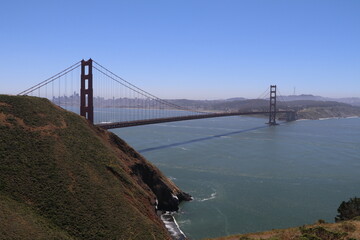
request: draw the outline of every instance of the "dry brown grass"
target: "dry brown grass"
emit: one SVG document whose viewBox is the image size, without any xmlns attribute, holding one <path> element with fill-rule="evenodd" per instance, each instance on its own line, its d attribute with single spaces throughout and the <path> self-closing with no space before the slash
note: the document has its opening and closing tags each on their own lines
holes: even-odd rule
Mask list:
<svg viewBox="0 0 360 240">
<path fill-rule="evenodd" d="M 0 102 L 0 106 L 11 107 L 11 105 L 4 102 Z"/>
<path fill-rule="evenodd" d="M 256 233 L 252 233 L 236 235 L 224 237 L 216 238 L 211 240 L 233 240 L 250 239 L 257 240 L 261 239 L 264 240 L 268 239 L 277 240 L 300 240 L 301 232 L 299 227 L 295 227 L 297 228 L 280 229 L 262 232 Z M 307 229 L 309 228 L 322 227 L 329 231 L 334 232 L 344 232 L 348 235 L 343 239 L 347 239 L 351 238 L 356 239 L 360 239 L 360 221 L 356 221 L 352 220 L 353 221 L 347 221 L 336 223 L 329 223 L 306 225 L 305 228 Z"/>
</svg>

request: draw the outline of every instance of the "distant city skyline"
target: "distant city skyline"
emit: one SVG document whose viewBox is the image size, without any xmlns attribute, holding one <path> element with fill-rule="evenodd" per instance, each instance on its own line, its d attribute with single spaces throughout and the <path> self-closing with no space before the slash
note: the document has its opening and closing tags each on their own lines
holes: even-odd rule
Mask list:
<svg viewBox="0 0 360 240">
<path fill-rule="evenodd" d="M 296 87 L 296 95 L 305 94 L 334 98 L 347 97 L 360 97 L 360 0 L 295 0 L 291 1 L 279 0 L 227 0 L 223 1 L 203 0 L 148 1 L 144 0 L 124 1 L 82 1 L 53 1 L 37 0 L 31 1 L 15 0 L 3 2 L 0 11 L 1 51 L 0 94 L 16 94 L 40 82 L 76 62 L 82 59 L 92 58 L 133 84 L 161 98 L 168 99 L 224 99 L 237 97 L 256 98 L 271 84 L 276 84 L 283 95 L 292 95 Z"/>
</svg>

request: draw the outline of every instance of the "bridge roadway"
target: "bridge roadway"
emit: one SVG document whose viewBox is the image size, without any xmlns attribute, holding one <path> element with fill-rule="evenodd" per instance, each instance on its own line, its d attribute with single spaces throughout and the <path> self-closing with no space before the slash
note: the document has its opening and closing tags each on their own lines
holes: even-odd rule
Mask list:
<svg viewBox="0 0 360 240">
<path fill-rule="evenodd" d="M 254 115 L 263 114 L 261 115 L 269 114 L 269 111 L 264 111 L 260 112 L 236 112 L 220 113 L 216 113 L 202 114 L 196 115 L 182 116 L 174 117 L 158 118 L 152 119 L 138 120 L 132 121 L 118 122 L 108 123 L 94 124 L 97 126 L 104 129 L 109 129 L 120 128 L 136 126 L 153 124 L 169 122 L 200 119 L 208 118 L 225 117 L 229 116 L 250 115 Z M 288 113 L 293 111 L 278 111 L 275 113 Z"/>
</svg>

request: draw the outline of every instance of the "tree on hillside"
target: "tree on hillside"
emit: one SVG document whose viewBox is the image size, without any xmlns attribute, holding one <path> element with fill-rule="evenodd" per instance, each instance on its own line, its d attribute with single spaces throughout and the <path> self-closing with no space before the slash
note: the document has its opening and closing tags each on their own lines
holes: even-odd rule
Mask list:
<svg viewBox="0 0 360 240">
<path fill-rule="evenodd" d="M 343 201 L 337 210 L 339 214 L 335 217 L 335 221 L 338 222 L 352 219 L 358 216 L 360 216 L 360 198 L 354 197 L 355 198 L 350 198 L 349 202 L 348 200 L 347 202 Z"/>
</svg>

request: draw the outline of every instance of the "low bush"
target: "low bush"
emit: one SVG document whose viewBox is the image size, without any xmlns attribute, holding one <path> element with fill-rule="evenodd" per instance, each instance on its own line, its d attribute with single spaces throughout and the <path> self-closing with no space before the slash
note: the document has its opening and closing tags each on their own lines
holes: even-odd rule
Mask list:
<svg viewBox="0 0 360 240">
<path fill-rule="evenodd" d="M 310 228 L 300 227 L 300 231 L 302 235 L 301 235 L 300 239 L 303 240 L 343 240 L 348 234 L 344 232 L 333 232 L 328 230 L 321 226 L 317 226 L 317 227 Z"/>
<path fill-rule="evenodd" d="M 344 201 L 342 202 L 337 211 L 338 211 L 339 214 L 335 217 L 335 221 L 338 222 L 346 220 L 350 220 L 356 217 L 359 217 L 360 215 L 360 198 L 354 197 L 355 198 L 350 198 L 350 200 L 346 202 Z"/>
</svg>

